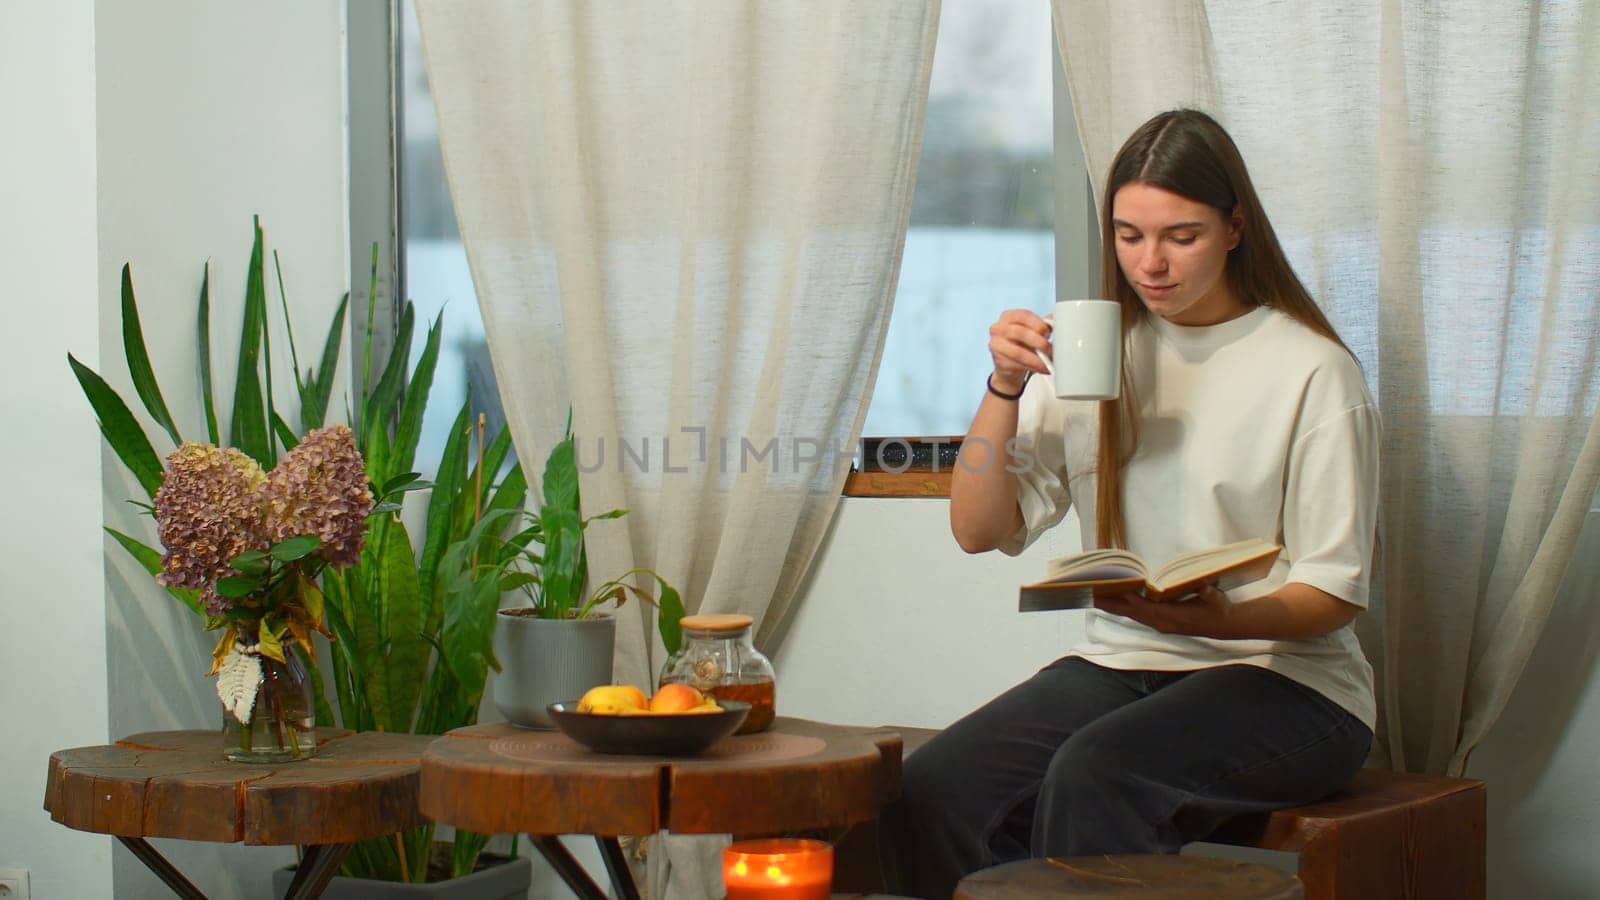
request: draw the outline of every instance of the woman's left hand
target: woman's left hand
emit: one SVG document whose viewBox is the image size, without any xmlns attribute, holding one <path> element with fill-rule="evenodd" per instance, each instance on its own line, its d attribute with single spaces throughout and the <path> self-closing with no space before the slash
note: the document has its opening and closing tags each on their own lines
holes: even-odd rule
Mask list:
<svg viewBox="0 0 1600 900">
<path fill-rule="evenodd" d="M 1153 601 L 1132 593 L 1095 598 L 1095 607 L 1105 612 L 1130 618 L 1162 633 L 1226 639 L 1230 634 L 1227 624 L 1231 604 L 1224 593 L 1211 585 L 1205 585 L 1197 594 L 1179 601 Z"/>
</svg>

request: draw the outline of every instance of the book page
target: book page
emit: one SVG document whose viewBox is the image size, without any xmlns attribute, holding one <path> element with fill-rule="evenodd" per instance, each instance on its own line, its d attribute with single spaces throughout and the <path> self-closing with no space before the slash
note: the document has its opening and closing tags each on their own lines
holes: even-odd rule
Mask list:
<svg viewBox="0 0 1600 900">
<path fill-rule="evenodd" d="M 1127 565 L 1107 562 L 1103 564 L 1082 569 L 1075 569 L 1068 573 L 1047 579 L 1047 582 L 1079 582 L 1133 579 L 1143 579 L 1144 575 L 1140 570 Z"/>
<path fill-rule="evenodd" d="M 1045 581 L 1056 582 L 1062 581 L 1099 580 L 1109 578 L 1146 577 L 1147 567 L 1141 558 L 1127 550 L 1103 549 L 1053 560 L 1047 565 Z M 1110 572 L 1113 574 L 1099 574 L 1103 572 Z"/>
<path fill-rule="evenodd" d="M 1250 540 L 1181 554 L 1161 566 L 1150 580 L 1153 586 L 1160 590 L 1166 590 L 1171 586 L 1224 571 L 1244 563 L 1269 555 L 1275 557 L 1280 548 L 1276 544 L 1259 540 Z"/>
</svg>

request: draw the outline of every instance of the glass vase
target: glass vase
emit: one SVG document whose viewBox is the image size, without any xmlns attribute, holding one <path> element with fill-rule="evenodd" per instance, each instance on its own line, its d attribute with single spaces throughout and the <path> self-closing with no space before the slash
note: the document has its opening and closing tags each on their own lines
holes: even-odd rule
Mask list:
<svg viewBox="0 0 1600 900">
<path fill-rule="evenodd" d="M 242 722 L 230 711 L 223 709 L 223 755 L 230 761 L 253 763 L 274 763 L 305 759 L 315 755 L 316 745 L 312 684 L 308 673 L 295 650 L 286 648 L 286 663 L 280 663 L 263 655 L 259 656 L 260 670 L 254 702 L 246 721 Z"/>
</svg>

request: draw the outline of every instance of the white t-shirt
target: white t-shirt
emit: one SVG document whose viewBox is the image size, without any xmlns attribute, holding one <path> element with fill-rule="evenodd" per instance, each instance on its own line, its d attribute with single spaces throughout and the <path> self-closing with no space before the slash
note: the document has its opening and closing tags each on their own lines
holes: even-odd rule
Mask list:
<svg viewBox="0 0 1600 900">
<path fill-rule="evenodd" d="M 1155 566 L 1182 552 L 1249 539 L 1273 540 L 1285 548 L 1268 578 L 1230 593 L 1235 602 L 1272 592 L 1287 582 L 1302 582 L 1362 608 L 1367 606 L 1377 507 L 1379 419 L 1357 363 L 1341 348 L 1278 310 L 1262 307 L 1216 326 L 1183 327 L 1150 315 L 1129 335 L 1129 368 L 1140 410 L 1139 449 L 1123 471 L 1124 509 L 1128 547 Z M 1242 663 L 1271 669 L 1315 690 L 1374 727 L 1375 711 L 1372 671 L 1350 626 L 1307 640 L 1218 640 L 1161 633 L 1130 619 L 1090 609 L 1084 641 L 1069 653 L 1114 669 L 1189 670 Z M 1076 504 L 1085 549 L 1096 547 L 1097 403 L 1056 399 L 1049 378 L 1035 374 L 1020 400 L 1018 446 L 1034 459 L 1018 458 L 1018 500 L 1025 526 L 999 548 L 1013 556 L 1062 519 L 1070 504 Z"/>
</svg>

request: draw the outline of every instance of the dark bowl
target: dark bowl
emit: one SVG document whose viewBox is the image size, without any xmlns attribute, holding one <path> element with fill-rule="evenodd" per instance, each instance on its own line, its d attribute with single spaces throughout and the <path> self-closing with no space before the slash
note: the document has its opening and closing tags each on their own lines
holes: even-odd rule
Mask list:
<svg viewBox="0 0 1600 900">
<path fill-rule="evenodd" d="M 721 739 L 735 732 L 750 712 L 750 703 L 718 699 L 721 712 L 647 715 L 624 715 L 581 713 L 576 711 L 577 700 L 552 703 L 547 708 L 553 722 L 563 733 L 598 753 L 637 755 L 692 755 L 702 752 Z"/>
</svg>

